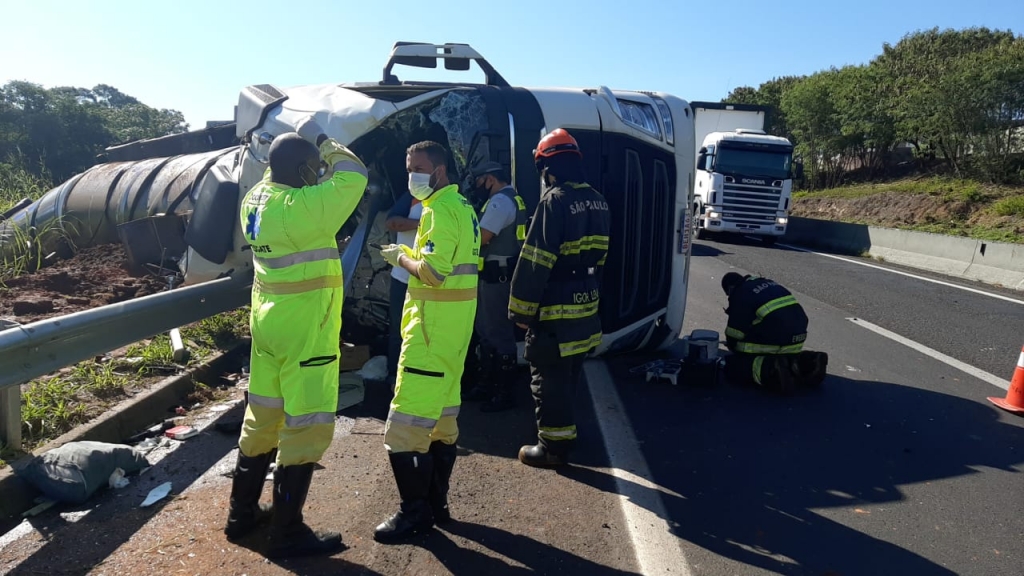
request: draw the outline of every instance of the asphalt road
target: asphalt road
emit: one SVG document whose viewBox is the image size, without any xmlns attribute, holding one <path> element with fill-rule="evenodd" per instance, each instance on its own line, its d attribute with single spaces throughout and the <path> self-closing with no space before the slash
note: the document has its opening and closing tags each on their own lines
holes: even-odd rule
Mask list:
<svg viewBox="0 0 1024 576">
<path fill-rule="evenodd" d="M 685 332 L 699 327 L 724 331 L 722 275 L 731 270 L 768 276 L 791 288 L 812 319 L 808 347 L 828 352 L 830 375 L 821 390 L 786 399 L 685 375 L 677 388 L 665 383 L 645 383 L 627 370 L 641 360 L 620 357 L 609 362 L 655 483 L 679 497 L 662 496 L 673 533 L 679 537 L 691 574 L 950 574 L 1019 575 L 1024 565 L 1024 480 L 1024 418 L 997 410 L 984 397 L 1004 395 L 1006 391 L 847 320 L 856 316 L 986 371 L 1010 377 L 1022 344 L 1019 332 L 1024 306 L 813 254 L 763 246 L 756 242 L 729 243 L 699 242 L 693 249 Z"/>
<path fill-rule="evenodd" d="M 460 458 L 452 481 L 452 510 L 458 522 L 399 546 L 381 546 L 370 539 L 373 526 L 394 510 L 398 497 L 380 440 L 389 391 L 370 385 L 364 404 L 343 412 L 335 441 L 314 478 L 305 516 L 314 527 L 341 530 L 348 549 L 332 558 L 266 563 L 250 546 L 226 543 L 221 532 L 236 438 L 210 431 L 177 445 L 126 489 L 106 492 L 81 507 L 56 509 L 20 526 L 21 533 L 0 540 L 0 573 L 121 574 L 642 574 L 645 567 L 662 567 L 656 574 L 721 576 L 754 574 L 865 575 L 888 574 L 1018 576 L 1024 563 L 1024 419 L 995 409 L 984 397 L 1005 395 L 1004 390 L 848 320 L 855 316 L 988 372 L 1009 378 L 1020 350 L 1019 333 L 1024 306 L 851 263 L 752 242 L 730 243 L 700 242 L 694 246 L 685 329 L 725 329 L 720 277 L 729 270 L 766 274 L 794 290 L 812 320 L 808 347 L 829 352 L 829 376 L 822 389 L 784 399 L 687 372 L 677 385 L 645 381 L 629 369 L 650 358 L 617 357 L 606 361 L 615 383 L 591 381 L 578 396 L 581 447 L 571 468 L 560 471 L 533 470 L 516 462 L 516 449 L 533 438 L 532 407 L 524 384 L 516 411 L 490 415 L 468 404 L 460 417 Z M 146 509 L 138 506 L 151 487 L 172 480 L 174 497 Z M 220 420 L 239 418 L 241 406 L 219 413 Z"/>
</svg>

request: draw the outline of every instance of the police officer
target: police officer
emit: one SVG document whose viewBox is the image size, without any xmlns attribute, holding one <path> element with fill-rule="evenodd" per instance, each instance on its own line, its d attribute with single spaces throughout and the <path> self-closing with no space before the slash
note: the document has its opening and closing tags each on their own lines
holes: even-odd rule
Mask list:
<svg viewBox="0 0 1024 576">
<path fill-rule="evenodd" d="M 742 384 L 752 384 L 768 390 L 789 393 L 799 386 L 816 386 L 821 384 L 826 375 L 828 356 L 824 352 L 802 351 L 807 337 L 808 317 L 791 292 L 773 280 L 755 275 L 742 276 L 734 271 L 723 275 L 721 283 L 728 300 L 726 338 L 727 347 L 733 354 L 726 359 L 725 373 L 730 380 Z"/>
<path fill-rule="evenodd" d="M 356 155 L 330 137 L 309 117 L 298 127 L 299 132 L 280 135 L 273 140 L 269 152 L 269 167 L 262 180 L 246 194 L 241 204 L 240 223 L 253 254 L 254 276 L 250 321 L 252 337 L 248 399 L 234 475 L 225 534 L 231 539 L 242 537 L 267 515 L 268 509 L 257 505 L 264 479 L 276 451 L 272 513 L 267 557 L 336 552 L 342 545 L 339 533 L 316 534 L 303 522 L 302 511 L 314 468 L 333 440 L 338 394 L 343 279 L 336 234 L 358 205 L 367 184 L 367 169 Z M 319 185 L 321 160 L 334 172 Z"/>
<path fill-rule="evenodd" d="M 508 316 L 507 312 L 512 274 L 525 237 L 527 216 L 525 203 L 510 184 L 501 163 L 487 161 L 475 167 L 471 172 L 476 190 L 486 195 L 487 200 L 481 211 L 480 225 L 481 235 L 480 280 L 478 292 L 478 308 L 475 328 L 481 343 L 481 360 L 485 367 L 484 375 L 463 398 L 467 400 L 489 400 L 480 407 L 483 412 L 496 412 L 514 407 L 514 385 L 518 354 L 515 335 L 515 324 Z"/>
<path fill-rule="evenodd" d="M 424 204 L 413 246 L 389 245 L 381 249 L 382 256 L 393 266 L 401 266 L 411 274 L 402 316 L 402 342 L 395 393 L 385 427 L 384 440 L 401 499 L 400 510 L 375 528 L 375 539 L 382 542 L 397 541 L 449 520 L 447 497 L 450 476 L 456 460 L 457 418 L 461 401 L 460 380 L 476 313 L 480 235 L 476 213 L 454 184 L 449 184 L 447 151 L 439 144 L 427 140 L 408 147 L 406 160 L 410 193 Z"/>
<path fill-rule="evenodd" d="M 602 195 L 585 182 L 581 151 L 575 139 L 560 127 L 542 138 L 535 152 L 535 163 L 542 180 L 542 195 L 535 212 L 513 276 L 508 308 L 510 318 L 527 330 L 525 356 L 531 367 L 531 385 L 536 409 L 539 444 L 521 447 L 519 461 L 532 466 L 557 466 L 565 463 L 578 435 L 572 406 L 585 355 L 600 344 L 603 329 L 598 315 L 600 278 L 608 249 L 611 221 L 607 203 Z"/>
</svg>

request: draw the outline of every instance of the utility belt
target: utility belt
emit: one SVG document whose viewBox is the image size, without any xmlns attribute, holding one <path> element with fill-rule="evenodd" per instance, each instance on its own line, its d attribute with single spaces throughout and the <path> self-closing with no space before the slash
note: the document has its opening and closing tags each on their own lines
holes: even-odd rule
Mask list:
<svg viewBox="0 0 1024 576">
<path fill-rule="evenodd" d="M 584 268 L 563 268 L 553 269 L 549 276 L 549 281 L 560 282 L 568 282 L 585 280 L 596 275 L 596 267 L 586 267 Z"/>
<path fill-rule="evenodd" d="M 512 256 L 505 258 L 504 263 L 496 259 L 489 259 L 484 261 L 483 268 L 479 273 L 479 280 L 484 282 L 493 284 L 495 283 L 502 284 L 511 282 L 515 267 L 518 260 L 518 256 Z"/>
</svg>

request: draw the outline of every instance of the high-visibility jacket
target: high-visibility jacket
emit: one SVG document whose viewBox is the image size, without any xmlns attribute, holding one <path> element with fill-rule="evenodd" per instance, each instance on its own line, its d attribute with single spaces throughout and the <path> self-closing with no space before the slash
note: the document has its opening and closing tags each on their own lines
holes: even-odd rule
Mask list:
<svg viewBox="0 0 1024 576">
<path fill-rule="evenodd" d="M 357 156 L 333 139 L 327 139 L 320 146 L 321 156 L 335 171 L 324 183 L 296 188 L 271 181 L 269 168 L 262 180 L 245 194 L 240 209 L 240 223 L 253 254 L 254 276 L 251 300 L 251 326 L 254 348 L 280 364 L 280 372 L 254 370 L 250 382 L 249 403 L 270 408 L 285 408 L 287 427 L 332 422 L 335 412 L 343 288 L 342 271 L 336 234 L 358 205 L 367 184 L 367 169 Z"/>
<path fill-rule="evenodd" d="M 525 203 L 521 197 L 513 187 L 509 185 L 496 192 L 513 200 L 517 207 L 515 223 L 505 228 L 492 238 L 489 243 L 481 247 L 480 268 L 483 269 L 484 263 L 489 257 L 500 257 L 504 260 L 510 257 L 518 257 L 526 237 L 526 227 L 528 216 Z M 485 213 L 490 201 L 484 204 L 480 212 L 481 216 Z"/>
<path fill-rule="evenodd" d="M 459 385 L 476 314 L 480 236 L 479 224 L 473 207 L 458 191 L 458 186 L 453 184 L 437 191 L 424 201 L 414 246 L 403 249 L 410 258 L 422 261 L 417 275 L 410 276 L 402 317 L 401 333 L 403 338 L 395 397 L 391 406 L 391 422 L 428 427 L 442 415 L 456 415 L 461 402 Z"/>
<path fill-rule="evenodd" d="M 546 329 L 554 334 L 559 344 L 559 356 L 564 357 L 587 353 L 601 343 L 602 330 L 598 312 L 600 297 L 600 278 L 608 250 L 611 221 L 607 202 L 599 192 L 585 183 L 567 183 L 546 189 L 536 209 L 513 276 L 509 304 L 509 317 L 516 322 Z"/>
<path fill-rule="evenodd" d="M 791 292 L 771 279 L 748 274 L 742 283 L 736 286 L 730 295 L 727 308 L 728 322 L 726 331 L 727 347 L 735 352 L 753 354 L 787 354 L 800 352 L 807 337 L 808 317 Z"/>
</svg>

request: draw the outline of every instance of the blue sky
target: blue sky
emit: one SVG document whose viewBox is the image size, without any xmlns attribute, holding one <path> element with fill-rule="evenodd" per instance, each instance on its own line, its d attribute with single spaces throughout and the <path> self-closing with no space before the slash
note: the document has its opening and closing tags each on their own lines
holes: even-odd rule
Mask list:
<svg viewBox="0 0 1024 576">
<path fill-rule="evenodd" d="M 209 120 L 229 120 L 240 89 L 248 84 L 271 83 L 284 87 L 303 84 L 378 80 L 394 41 L 469 42 L 513 85 L 587 87 L 601 85 L 622 89 L 663 90 L 689 100 L 719 100 L 737 86 L 758 84 L 775 76 L 810 73 L 827 67 L 867 62 L 881 51 L 884 42 L 895 43 L 905 34 L 918 29 L 981 26 L 1024 33 L 1024 3 L 1020 0 L 928 1 L 861 0 L 857 2 L 754 0 L 693 2 L 662 0 L 436 1 L 432 2 L 324 0 L 293 1 L 179 0 L 174 2 L 21 0 L 0 7 L 4 23 L 0 54 L 0 81 L 27 80 L 47 86 L 109 84 L 154 107 L 181 109 L 194 130 Z M 396 67 L 400 79 L 483 79 L 477 68 L 462 73 Z"/>
</svg>

